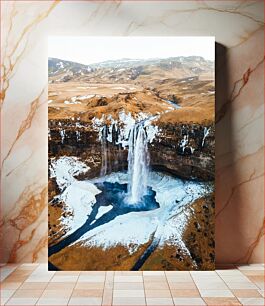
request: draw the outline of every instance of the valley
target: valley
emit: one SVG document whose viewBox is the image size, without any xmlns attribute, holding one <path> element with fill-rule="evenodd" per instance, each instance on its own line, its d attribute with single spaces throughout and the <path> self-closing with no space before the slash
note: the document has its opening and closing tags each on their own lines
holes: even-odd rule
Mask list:
<svg viewBox="0 0 265 306">
<path fill-rule="evenodd" d="M 49 59 L 49 95 L 48 99 L 49 131 L 49 260 L 52 269 L 69 270 L 202 270 L 214 269 L 214 173 L 215 135 L 214 115 L 215 99 L 214 76 L 214 63 L 195 56 L 144 60 L 123 59 L 116 61 L 110 61 L 89 65 L 84 65 L 53 58 Z M 127 190 L 134 190 L 134 207 L 128 206 Z M 138 191 L 146 185 L 141 195 Z M 133 132 L 136 138 L 132 140 Z"/>
</svg>

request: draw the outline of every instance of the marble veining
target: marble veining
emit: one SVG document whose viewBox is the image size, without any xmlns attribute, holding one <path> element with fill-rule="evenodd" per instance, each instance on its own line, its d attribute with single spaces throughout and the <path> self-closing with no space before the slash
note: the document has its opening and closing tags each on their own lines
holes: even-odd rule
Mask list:
<svg viewBox="0 0 265 306">
<path fill-rule="evenodd" d="M 216 247 L 217 263 L 251 263 L 263 261 L 264 216 L 263 212 L 264 154 L 264 136 L 263 132 L 264 114 L 263 100 L 264 60 L 264 49 L 263 40 L 264 30 L 263 1 L 163 1 L 163 5 L 158 1 L 88 1 L 1 1 L 1 132 L 1 240 L 1 262 L 47 262 L 47 256 L 47 73 L 47 35 L 130 35 L 134 36 L 215 35 L 217 43 L 217 53 L 216 144 Z"/>
</svg>

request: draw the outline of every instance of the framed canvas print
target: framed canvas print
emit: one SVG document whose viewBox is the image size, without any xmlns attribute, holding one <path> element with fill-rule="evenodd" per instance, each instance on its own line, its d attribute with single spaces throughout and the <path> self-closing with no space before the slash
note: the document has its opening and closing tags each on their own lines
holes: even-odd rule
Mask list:
<svg viewBox="0 0 265 306">
<path fill-rule="evenodd" d="M 48 161 L 49 169 L 49 248 L 49 270 L 213 270 L 215 266 L 214 212 L 215 144 L 215 74 L 214 67 L 215 41 L 213 37 L 57 37 L 49 37 L 49 54 L 48 67 L 49 87 L 48 91 L 49 143 Z"/>
</svg>

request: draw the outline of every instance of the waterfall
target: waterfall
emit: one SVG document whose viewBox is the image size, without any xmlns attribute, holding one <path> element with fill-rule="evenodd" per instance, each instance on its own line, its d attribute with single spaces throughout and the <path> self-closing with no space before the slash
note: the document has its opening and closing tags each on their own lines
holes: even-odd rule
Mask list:
<svg viewBox="0 0 265 306">
<path fill-rule="evenodd" d="M 209 127 L 210 128 L 204 127 L 204 134 L 202 142 L 202 148 L 204 146 L 205 140 L 205 139 L 209 134 L 211 128 Z"/>
<path fill-rule="evenodd" d="M 128 158 L 128 203 L 140 203 L 141 199 L 147 192 L 147 187 L 148 173 L 149 163 L 148 144 L 146 132 L 144 128 L 144 125 L 140 123 L 133 126 L 130 131 L 129 141 Z"/>
<path fill-rule="evenodd" d="M 107 125 L 104 125 L 101 131 L 101 156 L 102 160 L 101 167 L 100 175 L 103 176 L 107 174 L 108 160 L 107 144 L 108 130 Z"/>
</svg>

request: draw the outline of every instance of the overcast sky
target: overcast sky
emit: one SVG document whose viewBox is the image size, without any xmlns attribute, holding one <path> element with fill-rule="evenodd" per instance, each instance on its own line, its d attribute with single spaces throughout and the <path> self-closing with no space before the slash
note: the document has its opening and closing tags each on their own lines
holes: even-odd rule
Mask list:
<svg viewBox="0 0 265 306">
<path fill-rule="evenodd" d="M 137 59 L 156 58 L 163 58 L 181 56 L 190 56 L 194 55 L 204 57 L 205 59 L 214 60 L 215 48 L 215 37 L 129 37 L 91 37 L 51 36 L 49 38 L 48 52 L 48 56 L 81 63 L 86 64 L 96 63 L 101 61 L 125 58 Z"/>
</svg>

